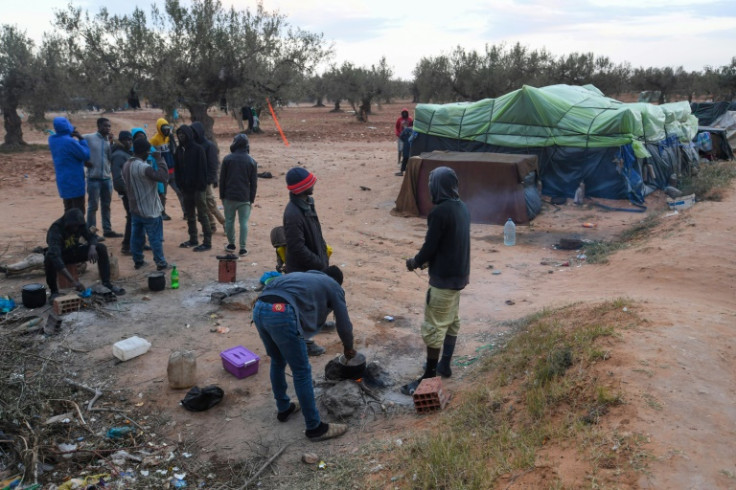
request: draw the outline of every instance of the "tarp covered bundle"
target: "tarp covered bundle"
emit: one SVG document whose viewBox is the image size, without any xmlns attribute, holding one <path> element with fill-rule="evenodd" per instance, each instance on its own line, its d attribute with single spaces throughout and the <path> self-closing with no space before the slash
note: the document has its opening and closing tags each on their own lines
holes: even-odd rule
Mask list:
<svg viewBox="0 0 736 490">
<path fill-rule="evenodd" d="M 643 176 L 650 177 L 649 185 L 663 189 L 671 173 L 678 173 L 682 164 L 680 152 L 689 147 L 697 131 L 697 121 L 686 102 L 654 106 L 650 104 L 628 104 L 606 97 L 593 86 L 553 85 L 541 88 L 526 86 L 497 98 L 468 103 L 438 104 L 418 104 L 414 120 L 414 129 L 418 134 L 412 145 L 412 155 L 437 150 L 530 154 L 538 155 L 543 194 L 553 197 L 572 197 L 581 182 L 585 183 L 587 196 L 642 202 L 648 191 Z"/>
<path fill-rule="evenodd" d="M 503 224 L 511 217 L 516 224 L 526 224 L 538 214 L 541 208 L 541 201 L 536 187 L 537 157 L 533 155 L 516 155 L 489 153 L 442 152 L 438 151 L 415 156 L 410 158 L 393 213 L 402 216 L 427 216 L 433 206 L 428 185 L 429 173 L 437 167 L 444 166 L 452 168 L 458 176 L 458 189 L 460 197 L 468 208 L 472 223 Z"/>
</svg>

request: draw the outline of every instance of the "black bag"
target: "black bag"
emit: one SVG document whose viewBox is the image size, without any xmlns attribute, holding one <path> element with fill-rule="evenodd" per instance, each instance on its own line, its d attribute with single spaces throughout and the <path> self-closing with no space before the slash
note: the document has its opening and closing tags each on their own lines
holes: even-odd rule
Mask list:
<svg viewBox="0 0 736 490">
<path fill-rule="evenodd" d="M 224 395 L 224 391 L 220 388 L 214 385 L 210 385 L 201 389 L 196 386 L 189 390 L 185 397 L 181 402 L 182 406 L 188 410 L 193 411 L 204 411 L 214 406 L 220 402 Z"/>
</svg>

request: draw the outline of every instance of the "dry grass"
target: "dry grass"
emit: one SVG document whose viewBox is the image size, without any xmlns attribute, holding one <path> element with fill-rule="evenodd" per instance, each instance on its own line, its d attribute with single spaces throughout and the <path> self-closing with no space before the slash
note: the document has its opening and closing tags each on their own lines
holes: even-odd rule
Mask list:
<svg viewBox="0 0 736 490">
<path fill-rule="evenodd" d="M 732 161 L 719 161 L 700 165 L 697 175 L 685 178 L 681 189 L 685 195 L 695 194 L 697 200 L 721 201 L 732 180 L 736 177 L 736 162 Z"/>
<path fill-rule="evenodd" d="M 432 416 L 425 429 L 399 435 L 405 443 L 400 447 L 388 443 L 338 461 L 326 472 L 316 475 L 305 488 L 409 488 L 480 489 L 522 482 L 534 486 L 544 481 L 544 487 L 564 487 L 561 477 L 547 465 L 540 465 L 541 454 L 550 448 L 576 447 L 587 466 L 585 477 L 593 485 L 618 485 L 645 470 L 649 455 L 642 448 L 644 440 L 640 435 L 606 430 L 600 422 L 613 410 L 625 403 L 625 394 L 600 375 L 600 365 L 608 359 L 617 342 L 617 330 L 634 327 L 641 322 L 629 301 L 621 299 L 594 306 L 574 305 L 561 309 L 544 311 L 519 323 L 518 330 L 496 354 L 486 356 L 479 364 L 473 382 L 455 397 L 447 410 Z"/>
</svg>

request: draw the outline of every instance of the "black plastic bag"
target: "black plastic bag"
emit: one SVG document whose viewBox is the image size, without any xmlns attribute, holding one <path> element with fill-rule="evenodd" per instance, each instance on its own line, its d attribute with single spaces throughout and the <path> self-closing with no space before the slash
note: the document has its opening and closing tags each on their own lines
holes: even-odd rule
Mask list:
<svg viewBox="0 0 736 490">
<path fill-rule="evenodd" d="M 185 397 L 181 402 L 182 406 L 188 410 L 193 411 L 204 411 L 214 406 L 220 402 L 224 395 L 224 391 L 216 385 L 210 385 L 201 389 L 196 386 L 189 390 Z"/>
</svg>

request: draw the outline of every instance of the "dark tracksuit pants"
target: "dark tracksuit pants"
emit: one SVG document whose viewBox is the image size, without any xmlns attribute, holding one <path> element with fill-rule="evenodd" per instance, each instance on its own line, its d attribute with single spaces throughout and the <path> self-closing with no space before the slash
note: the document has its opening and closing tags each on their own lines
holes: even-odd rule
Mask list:
<svg viewBox="0 0 736 490">
<path fill-rule="evenodd" d="M 109 257 L 106 246 L 98 243 L 96 246 L 98 257 L 97 265 L 100 278 L 103 285 L 110 283 L 110 268 Z M 85 244 L 73 248 L 62 250 L 62 259 L 65 264 L 74 264 L 88 261 L 89 245 Z M 47 284 L 51 293 L 58 293 L 58 288 L 57 279 L 58 271 L 47 255 L 44 261 L 44 266 Z"/>
<path fill-rule="evenodd" d="M 203 240 L 203 245 L 211 245 L 211 225 L 209 221 L 206 197 L 206 190 L 201 191 L 189 192 L 183 192 L 184 202 L 184 213 L 187 218 L 189 238 L 190 242 L 194 243 L 198 243 L 198 234 L 196 222 L 198 220 L 202 228 Z"/>
</svg>

